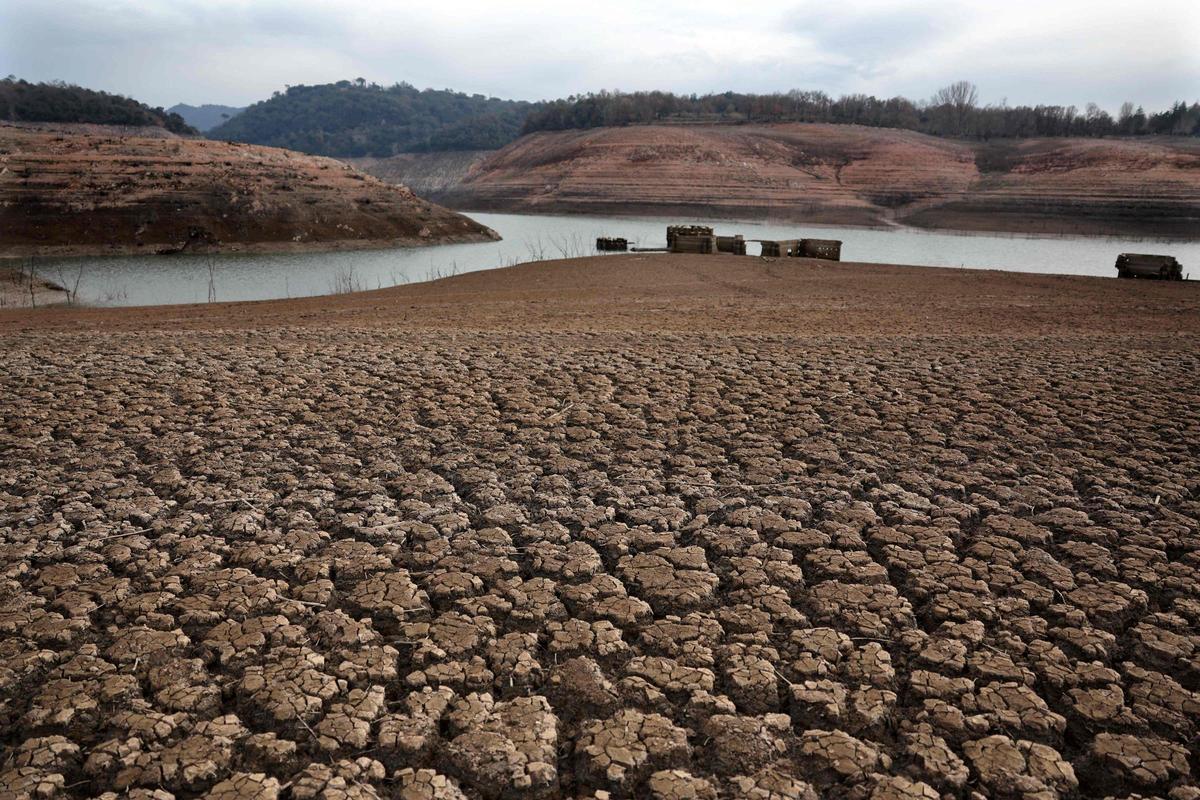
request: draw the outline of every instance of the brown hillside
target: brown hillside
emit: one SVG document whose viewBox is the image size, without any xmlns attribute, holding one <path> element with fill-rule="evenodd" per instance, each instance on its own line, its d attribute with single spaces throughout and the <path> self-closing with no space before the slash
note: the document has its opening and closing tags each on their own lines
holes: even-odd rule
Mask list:
<svg viewBox="0 0 1200 800">
<path fill-rule="evenodd" d="M 729 126 L 643 126 L 532 134 L 472 165 L 458 185 L 430 195 L 452 207 L 518 211 L 617 213 L 682 213 L 721 216 L 769 217 L 841 224 L 887 225 L 893 222 L 958 229 L 1200 236 L 1200 142 L 1186 139 L 1120 140 L 1057 139 L 980 143 L 943 139 L 908 131 L 821 124 Z"/>
<path fill-rule="evenodd" d="M 0 126 L 0 255 L 154 251 L 164 249 L 293 249 L 376 246 L 392 244 L 427 244 L 495 238 L 493 231 L 463 216 L 419 198 L 410 191 L 363 174 L 335 160 L 309 156 L 280 149 L 201 140 L 130 137 L 104 132 L 71 133 Z"/>
<path fill-rule="evenodd" d="M 342 159 L 356 168 L 390 183 L 402 184 L 423 197 L 433 197 L 456 187 L 473 167 L 491 155 L 495 151 L 474 150 L 470 151 L 446 151 L 423 153 L 404 153 L 384 158 L 370 157 Z"/>
</svg>

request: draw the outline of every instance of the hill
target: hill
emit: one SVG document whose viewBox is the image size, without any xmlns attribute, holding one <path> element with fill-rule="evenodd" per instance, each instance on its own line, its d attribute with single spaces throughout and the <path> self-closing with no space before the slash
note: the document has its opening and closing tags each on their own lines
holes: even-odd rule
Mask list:
<svg viewBox="0 0 1200 800">
<path fill-rule="evenodd" d="M 319 249 L 488 240 L 496 236 L 491 230 L 467 218 L 419 198 L 403 187 L 387 184 L 337 161 L 271 148 L 194 139 L 121 136 L 108 133 L 68 133 L 0 125 L 0 255 L 154 252 L 158 250 L 232 250 Z"/>
<path fill-rule="evenodd" d="M 206 132 L 214 128 L 240 113 L 245 108 L 213 104 L 206 104 L 199 106 L 194 106 L 186 104 L 178 104 L 166 110 L 170 113 L 175 113 L 179 115 L 191 126 L 202 132 Z"/>
<path fill-rule="evenodd" d="M 532 104 L 442 90 L 420 90 L 403 83 L 386 88 L 363 82 L 342 81 L 334 84 L 293 86 L 267 100 L 252 105 L 238 115 L 209 131 L 210 138 L 284 147 L 313 154 L 342 157 L 389 156 L 402 152 L 495 149 L 516 139 Z"/>
<path fill-rule="evenodd" d="M 904 130 L 843 125 L 793 123 L 769 125 L 656 125 L 533 133 L 468 166 L 458 181 L 429 196 L 455 208 L 531 212 L 680 214 L 731 217 L 768 217 L 834 224 L 885 225 L 900 223 L 932 228 L 1056 233 L 1154 235 L 1200 238 L 1200 140 L 1193 138 L 1084 139 L 1054 138 L 979 142 L 941 138 Z"/>
<path fill-rule="evenodd" d="M 195 130 L 178 114 L 151 107 L 126 97 L 63 83 L 32 83 L 22 80 L 9 78 L 0 81 L 0 120 L 19 122 L 77 123 L 142 127 L 159 127 L 178 134 L 197 134 Z"/>
</svg>

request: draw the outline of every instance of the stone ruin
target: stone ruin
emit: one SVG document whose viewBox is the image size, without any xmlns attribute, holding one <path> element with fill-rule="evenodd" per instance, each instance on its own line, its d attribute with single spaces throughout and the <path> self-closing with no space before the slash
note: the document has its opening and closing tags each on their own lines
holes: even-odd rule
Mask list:
<svg viewBox="0 0 1200 800">
<path fill-rule="evenodd" d="M 742 235 L 726 236 L 715 236 L 712 227 L 696 225 L 673 225 L 667 227 L 667 251 L 674 253 L 713 254 L 723 253 L 746 256 L 746 241 Z M 761 257 L 801 257 L 840 261 L 842 241 L 837 240 L 815 239 L 800 239 L 772 240 L 756 239 L 762 246 Z M 597 250 L 603 249 L 598 239 Z"/>
</svg>

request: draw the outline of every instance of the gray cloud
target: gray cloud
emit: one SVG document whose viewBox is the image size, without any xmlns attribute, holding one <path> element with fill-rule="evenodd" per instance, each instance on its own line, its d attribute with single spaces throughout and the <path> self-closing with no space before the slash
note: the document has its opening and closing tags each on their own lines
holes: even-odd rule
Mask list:
<svg viewBox="0 0 1200 800">
<path fill-rule="evenodd" d="M 831 14 L 827 3 L 809 2 L 794 9 L 789 16 L 789 26 L 795 33 L 808 39 L 814 48 L 841 62 L 843 67 L 855 75 L 868 78 L 882 78 L 893 72 L 897 58 L 925 52 L 930 46 L 959 32 L 967 23 L 958 5 L 942 2 L 918 2 L 902 6 L 874 7 L 852 2 L 840 6 Z"/>
<path fill-rule="evenodd" d="M 0 5 L 0 71 L 35 80 L 60 79 L 127 94 L 159 106 L 188 102 L 249 103 L 289 84 L 322 82 L 361 76 L 382 83 L 400 82 L 535 100 L 597 89 L 667 89 L 681 92 L 786 90 L 794 87 L 927 98 L 938 86 L 962 78 L 974 80 L 987 102 L 1083 104 L 1093 100 L 1113 110 L 1126 98 L 1158 109 L 1177 99 L 1198 100 L 1200 53 L 1190 40 L 1200 28 L 1200 12 L 1192 0 L 1166 0 L 1143 6 L 1074 0 L 1012 0 L 1003 4 L 955 0 L 875 0 L 750 2 L 735 6 L 715 0 L 668 0 L 653 4 L 623 0 L 583 7 L 519 0 L 501 6 L 476 0 L 429 4 L 374 0 L 345 4 L 311 0 L 1 0 Z"/>
</svg>

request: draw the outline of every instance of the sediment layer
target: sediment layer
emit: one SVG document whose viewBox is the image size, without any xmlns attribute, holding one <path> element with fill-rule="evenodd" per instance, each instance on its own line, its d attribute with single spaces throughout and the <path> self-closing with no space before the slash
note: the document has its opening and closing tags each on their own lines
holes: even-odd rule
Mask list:
<svg viewBox="0 0 1200 800">
<path fill-rule="evenodd" d="M 432 198 L 456 208 L 554 213 L 653 214 L 784 219 L 817 223 L 883 226 L 893 224 L 965 230 L 1200 238 L 1200 143 L 1193 139 L 1033 139 L 981 142 L 944 139 L 902 130 L 819 124 L 643 126 L 531 134 L 492 154 L 464 164 L 462 159 L 451 160 L 460 177 L 456 185 L 447 179 L 451 171 L 441 155 L 385 160 L 366 167 L 381 176 L 403 180 L 406 173 L 422 181 L 426 158 L 444 186 L 430 187 Z"/>
</svg>

